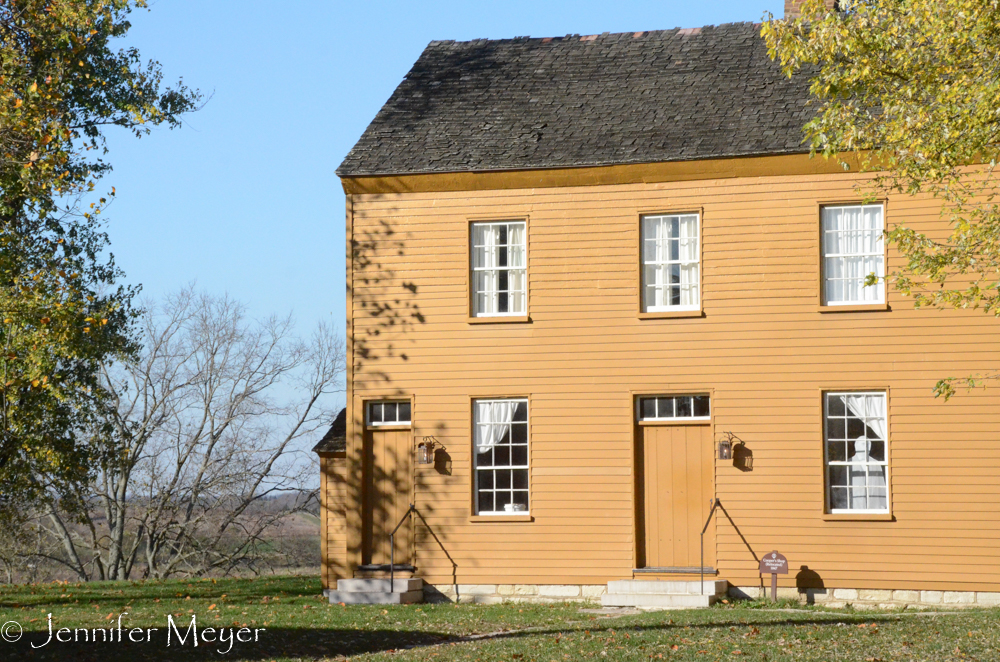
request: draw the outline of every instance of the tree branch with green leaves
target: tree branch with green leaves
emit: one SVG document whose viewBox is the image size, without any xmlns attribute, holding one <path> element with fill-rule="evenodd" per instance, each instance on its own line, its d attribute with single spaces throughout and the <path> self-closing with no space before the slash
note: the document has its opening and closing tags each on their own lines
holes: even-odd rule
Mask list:
<svg viewBox="0 0 1000 662">
<path fill-rule="evenodd" d="M 833 10 L 822 0 L 805 0 L 799 16 L 784 21 L 767 16 L 761 30 L 771 55 L 787 73 L 811 76 L 810 95 L 817 108 L 816 116 L 803 128 L 812 154 L 846 161 L 848 155 L 874 178 L 863 186 L 866 197 L 890 194 L 929 194 L 941 200 L 941 213 L 950 228 L 949 236 L 931 236 L 900 224 L 889 228 L 886 235 L 904 258 L 905 265 L 886 277 L 900 293 L 913 297 L 915 307 L 970 308 L 1000 317 L 1000 219 L 995 172 L 1000 154 L 1000 0 L 841 0 Z M 934 391 L 946 399 L 954 395 L 956 384 L 979 385 L 1000 375 L 989 371 L 969 377 L 942 379 Z"/>
<path fill-rule="evenodd" d="M 89 471 L 89 458 L 101 445 L 91 443 L 82 430 L 92 429 L 93 416 L 104 394 L 99 375 L 101 363 L 133 354 L 137 348 L 133 332 L 132 289 L 116 285 L 122 274 L 105 252 L 109 244 L 102 215 L 115 193 L 113 186 L 103 197 L 95 194 L 97 182 L 109 172 L 104 131 L 115 126 L 141 137 L 157 126 L 178 127 L 183 114 L 197 109 L 201 96 L 180 83 L 166 88 L 158 62 L 144 62 L 135 48 L 114 50 L 113 42 L 128 33 L 130 12 L 146 7 L 144 0 L 0 0 L 0 349 L 0 496 L 44 491 L 40 476 L 53 480 L 78 480 Z"/>
</svg>

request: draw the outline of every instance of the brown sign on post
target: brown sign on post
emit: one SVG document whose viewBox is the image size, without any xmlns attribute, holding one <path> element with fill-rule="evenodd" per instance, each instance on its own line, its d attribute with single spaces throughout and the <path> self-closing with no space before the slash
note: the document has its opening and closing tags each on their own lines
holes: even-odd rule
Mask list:
<svg viewBox="0 0 1000 662">
<path fill-rule="evenodd" d="M 766 555 L 760 560 L 759 569 L 760 574 L 771 573 L 771 595 L 772 601 L 776 601 L 777 597 L 777 574 L 788 574 L 788 563 L 786 558 L 775 550 Z"/>
</svg>

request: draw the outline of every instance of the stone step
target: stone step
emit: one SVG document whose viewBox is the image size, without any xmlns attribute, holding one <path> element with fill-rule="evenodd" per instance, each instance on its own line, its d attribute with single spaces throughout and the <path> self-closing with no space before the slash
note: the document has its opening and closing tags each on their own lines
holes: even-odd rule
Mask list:
<svg viewBox="0 0 1000 662">
<path fill-rule="evenodd" d="M 393 582 L 386 578 L 372 579 L 342 579 L 337 581 L 337 590 L 343 592 L 394 592 L 399 593 L 422 590 L 425 582 L 420 578 L 404 578 L 396 577 Z"/>
<path fill-rule="evenodd" d="M 327 595 L 331 604 L 409 604 L 420 603 L 424 601 L 424 594 L 422 590 L 414 590 L 403 592 L 374 592 L 327 590 Z"/>
<path fill-rule="evenodd" d="M 700 581 L 666 580 L 617 580 L 608 582 L 607 594 L 641 594 L 664 595 L 700 595 L 725 596 L 728 590 L 728 582 L 724 580 L 705 580 L 703 592 Z"/>
<path fill-rule="evenodd" d="M 605 607 L 628 607 L 674 609 L 683 609 L 706 608 L 717 602 L 717 596 L 713 595 L 661 594 L 639 593 L 625 593 L 621 594 L 606 594 L 601 597 L 601 604 Z"/>
</svg>

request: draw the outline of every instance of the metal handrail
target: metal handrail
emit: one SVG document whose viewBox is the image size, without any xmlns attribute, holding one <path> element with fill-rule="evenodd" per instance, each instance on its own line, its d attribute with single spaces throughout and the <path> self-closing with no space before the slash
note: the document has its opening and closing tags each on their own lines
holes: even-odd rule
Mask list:
<svg viewBox="0 0 1000 662">
<path fill-rule="evenodd" d="M 701 533 L 701 594 L 704 595 L 704 535 L 715 512 L 716 508 L 720 509 L 724 513 L 736 532 L 744 542 L 754 559 L 759 564 L 760 560 L 734 522 L 725 507 L 718 498 L 714 498 L 710 512 Z"/>
<path fill-rule="evenodd" d="M 389 536 L 390 540 L 390 593 L 394 593 L 394 536 L 398 530 L 407 519 L 412 517 L 413 512 L 417 511 L 412 503 L 409 506 L 407 511 L 399 522 L 390 534 Z"/>
<path fill-rule="evenodd" d="M 720 505 L 720 501 L 716 498 L 713 498 L 710 512 L 700 535 L 700 566 L 701 580 L 700 585 L 701 595 L 704 595 L 704 535 L 710 523 L 716 509 Z"/>
</svg>

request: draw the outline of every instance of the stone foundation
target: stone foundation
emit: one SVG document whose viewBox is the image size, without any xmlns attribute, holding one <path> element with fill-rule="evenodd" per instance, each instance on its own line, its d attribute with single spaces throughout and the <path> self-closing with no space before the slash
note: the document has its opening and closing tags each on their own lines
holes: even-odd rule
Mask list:
<svg viewBox="0 0 1000 662">
<path fill-rule="evenodd" d="M 856 609 L 887 609 L 909 607 L 929 608 L 986 607 L 1000 606 L 1000 593 L 992 592 L 975 592 L 911 590 L 848 589 L 844 588 L 812 589 L 779 588 L 776 595 L 780 599 L 796 600 L 805 604 L 814 604 L 834 608 L 842 608 L 849 605 Z M 757 599 L 770 596 L 770 588 L 729 586 L 729 596 L 738 599 Z"/>
<path fill-rule="evenodd" d="M 544 585 L 522 584 L 490 584 L 486 585 L 425 585 L 424 592 L 426 602 L 451 602 L 485 604 L 496 604 L 504 602 L 550 603 L 555 602 L 598 602 L 607 589 L 606 585 Z"/>
<path fill-rule="evenodd" d="M 783 587 L 778 589 L 778 598 L 835 608 L 842 608 L 850 605 L 855 609 L 888 609 L 908 607 L 927 608 L 992 607 L 1000 606 L 1000 592 L 968 592 L 913 590 L 890 590 L 834 588 L 826 589 L 801 589 Z M 473 604 L 496 604 L 506 602 L 543 603 L 564 602 L 598 603 L 607 590 L 607 585 L 545 585 L 523 584 L 487 584 L 483 585 L 425 585 L 424 594 L 426 602 L 455 602 Z M 770 588 L 729 586 L 728 594 L 733 599 L 759 599 L 770 596 Z"/>
</svg>

